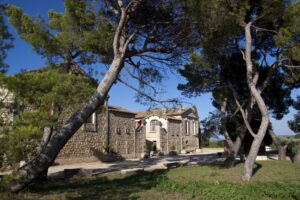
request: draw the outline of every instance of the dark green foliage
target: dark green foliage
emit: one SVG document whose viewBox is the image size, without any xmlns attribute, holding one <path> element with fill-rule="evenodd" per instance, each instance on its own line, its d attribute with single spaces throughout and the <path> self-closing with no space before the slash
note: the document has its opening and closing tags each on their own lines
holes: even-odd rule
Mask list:
<svg viewBox="0 0 300 200">
<path fill-rule="evenodd" d="M 8 66 L 4 61 L 7 55 L 6 51 L 11 48 L 12 48 L 12 36 L 8 31 L 8 29 L 5 23 L 4 18 L 5 9 L 4 5 L 1 4 L 1 0 L 0 3 L 0 73 L 4 73 L 7 69 Z"/>
<path fill-rule="evenodd" d="M 220 121 L 219 119 L 220 117 L 218 112 L 214 112 L 210 113 L 210 116 L 201 121 L 201 126 L 204 128 L 201 128 L 200 138 L 200 142 L 202 147 L 207 147 L 210 143 L 210 138 L 216 137 L 219 133 L 220 127 Z"/>
<path fill-rule="evenodd" d="M 210 140 L 208 145 L 207 148 L 224 148 L 224 141 L 222 140 Z"/>
<path fill-rule="evenodd" d="M 9 125 L 5 129 L 1 130 L 1 136 L 0 141 L 6 147 L 2 149 L 5 152 L 10 163 L 14 163 L 23 160 L 29 160 L 38 152 L 38 148 L 41 136 L 42 136 L 44 127 L 53 127 L 53 129 L 58 128 L 69 115 L 72 112 L 84 103 L 94 90 L 95 84 L 94 82 L 86 77 L 79 75 L 77 76 L 63 72 L 61 68 L 53 69 L 47 67 L 41 72 L 27 72 L 11 76 L 1 77 L 2 86 L 14 94 L 17 105 L 15 108 L 17 114 L 14 118 L 13 126 Z"/>
<path fill-rule="evenodd" d="M 296 133 L 299 133 L 300 131 L 300 96 L 298 96 L 296 101 L 295 101 L 293 105 L 294 109 L 298 110 L 296 111 L 298 112 L 294 115 L 294 119 L 289 121 L 288 120 L 288 125 L 290 129 Z"/>
<path fill-rule="evenodd" d="M 240 104 L 245 108 L 249 101 L 250 93 L 246 81 L 246 69 L 242 51 L 244 50 L 245 40 L 244 31 L 242 27 L 243 23 L 253 20 L 252 33 L 253 44 L 252 59 L 255 70 L 259 73 L 258 88 L 261 89 L 270 72 L 274 60 L 278 60 L 278 65 L 270 78 L 270 80 L 262 94 L 270 112 L 274 118 L 280 119 L 290 111 L 288 110 L 292 103 L 291 94 L 291 90 L 299 86 L 299 70 L 285 67 L 285 65 L 299 65 L 296 58 L 299 42 L 299 15 L 294 13 L 300 12 L 299 1 L 293 2 L 284 0 L 268 1 L 253 0 L 255 1 L 181 1 L 187 14 L 195 21 L 195 27 L 199 35 L 199 50 L 190 56 L 190 61 L 179 71 L 188 81 L 184 84 L 179 84 L 178 88 L 185 96 L 195 96 L 212 91 L 213 99 L 213 104 L 218 110 L 225 98 L 227 99 L 226 122 L 227 129 L 233 138 L 240 133 L 239 127 L 243 126 L 243 121 L 240 114 L 236 113 L 237 107 L 232 95 L 232 87 L 237 92 Z M 253 114 L 253 118 L 259 118 L 260 114 L 257 111 L 257 107 L 254 107 Z M 285 31 L 289 33 L 284 35 Z"/>
<path fill-rule="evenodd" d="M 49 10 L 48 14 L 49 18 L 47 22 L 40 18 L 33 18 L 24 13 L 21 9 L 12 5 L 7 6 L 7 12 L 10 22 L 17 30 L 18 35 L 32 46 L 35 51 L 45 57 L 51 62 L 63 62 L 69 64 L 73 62 L 88 65 L 97 62 L 97 59 L 107 60 L 107 56 L 111 55 L 112 47 L 113 27 L 108 23 L 107 19 L 96 10 L 90 7 L 86 1 L 82 0 L 70 1 L 72 0 L 65 0 L 65 13 L 59 13 L 53 10 Z"/>
</svg>

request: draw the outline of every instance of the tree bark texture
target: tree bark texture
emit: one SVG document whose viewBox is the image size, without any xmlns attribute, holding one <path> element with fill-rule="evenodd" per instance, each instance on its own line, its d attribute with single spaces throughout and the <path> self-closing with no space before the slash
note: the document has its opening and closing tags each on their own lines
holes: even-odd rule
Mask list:
<svg viewBox="0 0 300 200">
<path fill-rule="evenodd" d="M 282 145 L 278 145 L 277 147 L 278 151 L 278 160 L 286 160 L 286 147 Z"/>
<path fill-rule="evenodd" d="M 286 151 L 287 145 L 281 145 L 281 144 L 278 137 L 276 135 L 273 130 L 269 129 L 269 131 L 268 132 L 272 139 L 274 143 L 275 144 L 278 151 L 278 160 L 286 160 Z"/>
<path fill-rule="evenodd" d="M 56 134 L 52 136 L 46 146 L 39 155 L 17 171 L 16 174 L 19 178 L 17 183 L 13 184 L 10 188 L 12 192 L 18 192 L 24 188 L 34 180 L 38 178 L 54 161 L 60 151 L 64 146 L 67 142 L 88 118 L 98 108 L 103 104 L 109 91 L 113 84 L 117 79 L 120 72 L 123 66 L 124 58 L 127 47 L 129 42 L 134 35 L 133 34 L 129 37 L 126 37 L 126 29 L 128 18 L 127 12 L 128 8 L 123 5 L 123 1 L 118 1 L 120 8 L 120 19 L 114 36 L 113 47 L 114 53 L 114 57 L 112 62 L 108 70 L 92 96 L 81 108 L 71 115 L 71 116 L 65 123 L 57 132 Z"/>
<path fill-rule="evenodd" d="M 244 138 L 247 132 L 247 128 L 246 125 L 244 125 L 240 133 L 234 142 L 232 142 L 232 146 L 230 152 L 230 153 L 225 160 L 224 163 L 225 166 L 231 168 L 229 167 L 234 167 L 235 161 L 237 156 L 240 151 L 243 141 Z M 252 119 L 252 110 L 255 103 L 253 100 L 253 98 L 250 99 L 252 100 L 248 103 L 247 108 L 245 113 L 247 121 L 250 123 Z M 244 160 L 244 156 L 242 152 L 241 154 L 241 159 L 239 160 Z"/>
<path fill-rule="evenodd" d="M 43 135 L 41 141 L 41 151 L 43 151 L 46 147 L 53 133 L 53 128 L 51 127 L 45 127 L 43 133 Z M 49 168 L 45 169 L 37 179 L 38 182 L 43 182 L 47 179 L 48 169 Z"/>
<path fill-rule="evenodd" d="M 255 81 L 254 78 L 254 73 L 253 66 L 251 58 L 252 43 L 251 30 L 250 31 L 252 22 L 250 22 L 245 25 L 246 46 L 245 53 L 245 57 L 247 72 L 247 83 L 250 90 L 251 95 L 255 100 L 261 114 L 261 123 L 257 133 L 253 135 L 254 139 L 251 146 L 250 151 L 247 157 L 244 167 L 244 173 L 242 179 L 242 180 L 246 181 L 250 181 L 251 178 L 253 174 L 253 169 L 256 158 L 263 139 L 266 133 L 268 127 L 269 121 L 269 117 L 266 105 L 260 93 L 256 87 Z"/>
</svg>

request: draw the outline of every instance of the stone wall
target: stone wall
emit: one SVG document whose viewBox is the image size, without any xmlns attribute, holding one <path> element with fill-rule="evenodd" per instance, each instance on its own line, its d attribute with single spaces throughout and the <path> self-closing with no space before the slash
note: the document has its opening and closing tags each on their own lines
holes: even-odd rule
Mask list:
<svg viewBox="0 0 300 200">
<path fill-rule="evenodd" d="M 146 130 L 144 126 L 143 128 L 142 128 L 138 131 L 136 131 L 135 136 L 135 157 L 137 158 L 141 158 L 141 155 L 146 152 L 145 151 L 144 148 L 145 148 L 146 136 Z"/>
<path fill-rule="evenodd" d="M 60 152 L 56 161 L 62 163 L 74 161 L 93 161 L 98 160 L 103 161 L 112 160 L 108 157 L 115 157 L 116 159 L 125 158 L 131 158 L 140 157 L 140 155 L 143 151 L 143 147 L 145 142 L 145 132 L 135 132 L 135 123 L 134 119 L 135 115 L 134 113 L 121 112 L 113 110 L 109 110 L 108 129 L 108 146 L 105 142 L 105 125 L 106 121 L 104 109 L 99 109 L 95 119 L 89 120 L 96 123 L 86 123 L 77 131 Z M 106 154 L 107 150 L 113 153 L 109 155 Z"/>
<path fill-rule="evenodd" d="M 135 122 L 134 120 L 135 114 L 115 111 L 110 111 L 109 116 L 109 142 L 110 146 L 114 152 L 120 155 L 125 158 L 134 158 L 135 156 Z"/>
<path fill-rule="evenodd" d="M 195 150 L 200 147 L 199 146 L 198 130 L 195 131 L 196 135 L 192 133 L 188 133 L 187 135 L 186 127 L 185 123 L 187 122 L 184 120 L 182 122 L 183 131 L 182 138 L 182 148 L 184 149 L 191 150 Z M 194 123 L 198 123 L 198 121 L 195 121 L 193 118 L 194 122 Z M 195 129 L 199 126 L 195 125 Z"/>
<path fill-rule="evenodd" d="M 76 132 L 66 144 L 63 148 L 58 155 L 57 160 L 57 162 L 67 162 L 71 160 L 78 160 L 82 161 L 89 160 L 102 160 L 103 158 L 104 135 L 104 125 L 105 121 L 104 118 L 104 114 L 105 113 L 101 112 L 96 115 L 96 131 L 90 131 L 86 129 L 84 124 L 77 132 Z"/>
<path fill-rule="evenodd" d="M 161 149 L 160 151 L 166 155 L 167 153 L 168 155 L 168 135 L 166 129 L 162 128 L 161 130 L 160 128 L 160 141 Z"/>
<path fill-rule="evenodd" d="M 197 150 L 195 149 L 199 148 L 199 140 L 198 142 L 199 138 L 195 135 L 184 135 L 182 139 L 183 145 L 183 149 L 193 150 Z"/>
<path fill-rule="evenodd" d="M 168 149 L 169 151 L 173 150 L 177 150 L 175 151 L 179 152 L 181 151 L 181 121 L 179 120 L 175 120 L 169 119 L 168 122 Z"/>
</svg>

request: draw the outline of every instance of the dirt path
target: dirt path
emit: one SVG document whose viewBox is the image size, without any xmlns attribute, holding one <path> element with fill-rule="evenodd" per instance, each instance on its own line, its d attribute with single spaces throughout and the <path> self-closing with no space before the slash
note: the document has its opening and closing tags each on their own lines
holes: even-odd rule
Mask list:
<svg viewBox="0 0 300 200">
<path fill-rule="evenodd" d="M 181 165 L 189 165 L 198 164 L 202 163 L 205 164 L 217 161 L 222 161 L 225 157 L 219 156 L 215 153 L 203 154 L 205 153 L 198 153 L 196 154 L 187 154 L 175 156 L 168 156 L 154 157 L 146 159 L 138 160 L 140 159 L 130 159 L 122 161 L 107 163 L 100 162 L 80 163 L 64 165 L 53 166 L 49 168 L 48 173 L 49 176 L 54 176 L 64 171 L 64 170 L 75 169 L 91 170 L 93 174 L 99 174 L 111 171 L 122 171 L 122 172 L 138 170 L 150 171 L 160 169 L 165 169 L 170 166 Z"/>
</svg>

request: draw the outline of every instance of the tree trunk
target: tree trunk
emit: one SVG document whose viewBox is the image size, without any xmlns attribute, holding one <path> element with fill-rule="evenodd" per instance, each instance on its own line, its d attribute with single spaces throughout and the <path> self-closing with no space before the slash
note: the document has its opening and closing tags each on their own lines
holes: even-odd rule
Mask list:
<svg viewBox="0 0 300 200">
<path fill-rule="evenodd" d="M 229 168 L 234 167 L 237 155 L 239 151 L 241 144 L 242 143 L 238 143 L 234 142 L 232 148 L 231 146 L 230 152 L 226 158 L 224 162 L 224 165 Z"/>
<path fill-rule="evenodd" d="M 294 161 L 293 159 L 294 163 L 300 164 L 300 142 L 298 142 L 297 145 L 297 149 L 296 153 L 294 157 Z"/>
<path fill-rule="evenodd" d="M 53 131 L 54 130 L 50 127 L 45 127 L 44 130 L 43 135 L 41 141 L 41 151 L 43 151 L 46 147 L 52 135 Z M 38 182 L 42 182 L 46 181 L 48 172 L 48 169 L 49 168 L 45 169 L 37 179 Z"/>
<path fill-rule="evenodd" d="M 230 153 L 226 159 L 225 158 L 224 165 L 229 168 L 234 167 L 235 161 L 237 156 L 240 151 L 243 141 L 244 138 L 246 134 L 247 130 L 246 126 L 244 125 L 242 130 L 241 131 L 241 132 L 236 139 L 232 144 L 232 148 Z M 251 97 L 251 100 L 247 106 L 246 112 L 245 113 L 248 121 L 249 123 L 252 119 L 252 111 L 254 104 L 254 100 L 253 102 Z M 244 160 L 244 156 L 241 152 L 240 159 L 242 161 Z"/>
<path fill-rule="evenodd" d="M 224 165 L 227 167 L 232 167 L 234 166 L 237 153 L 236 148 L 234 150 L 234 144 L 227 130 L 226 124 L 227 122 L 226 116 L 227 98 L 224 98 L 221 104 L 221 110 L 220 108 L 221 114 L 221 132 L 224 136 L 225 140 L 225 147 L 226 147 L 230 148 L 228 149 L 229 151 L 227 157 L 224 162 Z"/>
<path fill-rule="evenodd" d="M 247 157 L 244 167 L 244 173 L 242 177 L 242 180 L 245 181 L 250 181 L 251 178 L 253 174 L 253 169 L 256 159 L 258 152 L 260 148 L 263 137 L 258 137 L 254 139 L 251 146 L 250 151 Z"/>
<path fill-rule="evenodd" d="M 45 127 L 44 130 L 43 135 L 41 141 L 41 145 L 40 143 L 41 147 L 41 152 L 44 148 L 45 150 L 45 148 L 49 141 L 52 135 L 53 129 L 50 127 Z"/>
<path fill-rule="evenodd" d="M 244 173 L 242 179 L 242 180 L 246 181 L 250 181 L 251 178 L 253 173 L 253 167 L 259 150 L 261 145 L 261 143 L 266 133 L 268 127 L 269 121 L 269 117 L 266 105 L 260 93 L 256 87 L 254 76 L 253 67 L 251 57 L 252 43 L 251 32 L 250 28 L 252 23 L 251 22 L 245 25 L 246 46 L 245 51 L 245 57 L 247 72 L 247 83 L 251 93 L 251 95 L 255 100 L 261 114 L 261 123 L 258 131 L 256 135 L 250 129 L 249 132 L 253 135 L 254 139 L 251 146 L 250 151 L 247 157 L 244 168 Z"/>
<path fill-rule="evenodd" d="M 38 156 L 17 171 L 17 174 L 21 179 L 15 184 L 11 186 L 11 191 L 16 192 L 21 190 L 27 185 L 40 176 L 54 161 L 59 152 L 67 142 L 93 112 L 95 112 L 98 107 L 103 104 L 109 90 L 117 78 L 122 66 L 123 58 L 117 55 L 114 59 L 108 71 L 103 79 L 97 88 L 95 93 L 83 107 L 75 112 L 66 122 L 58 132 L 54 135 L 52 137 L 46 146 Z"/>
<path fill-rule="evenodd" d="M 103 105 L 109 91 L 115 81 L 116 81 L 124 63 L 124 59 L 128 45 L 132 38 L 134 37 L 135 33 L 134 33 L 127 37 L 126 28 L 129 16 L 127 12 L 133 12 L 136 7 L 141 1 L 137 1 L 125 7 L 123 1 L 118 1 L 120 12 L 119 16 L 120 18 L 115 34 L 114 33 L 113 48 L 114 58 L 108 70 L 93 95 L 83 107 L 75 112 L 71 116 L 60 129 L 56 134 L 52 136 L 45 148 L 38 156 L 17 171 L 17 175 L 19 178 L 18 182 L 10 187 L 12 192 L 18 192 L 24 188 L 34 180 L 38 178 L 54 161 L 59 152 L 67 142 L 81 126 L 96 110 L 99 106 Z"/>
<path fill-rule="evenodd" d="M 279 145 L 277 146 L 278 152 L 278 160 L 286 160 L 286 150 L 285 146 Z"/>
<path fill-rule="evenodd" d="M 270 127 L 268 132 L 272 139 L 275 144 L 278 151 L 278 160 L 286 160 L 286 147 L 288 146 L 283 145 L 282 146 L 279 140 L 279 139 L 271 128 L 272 127 Z"/>
</svg>

